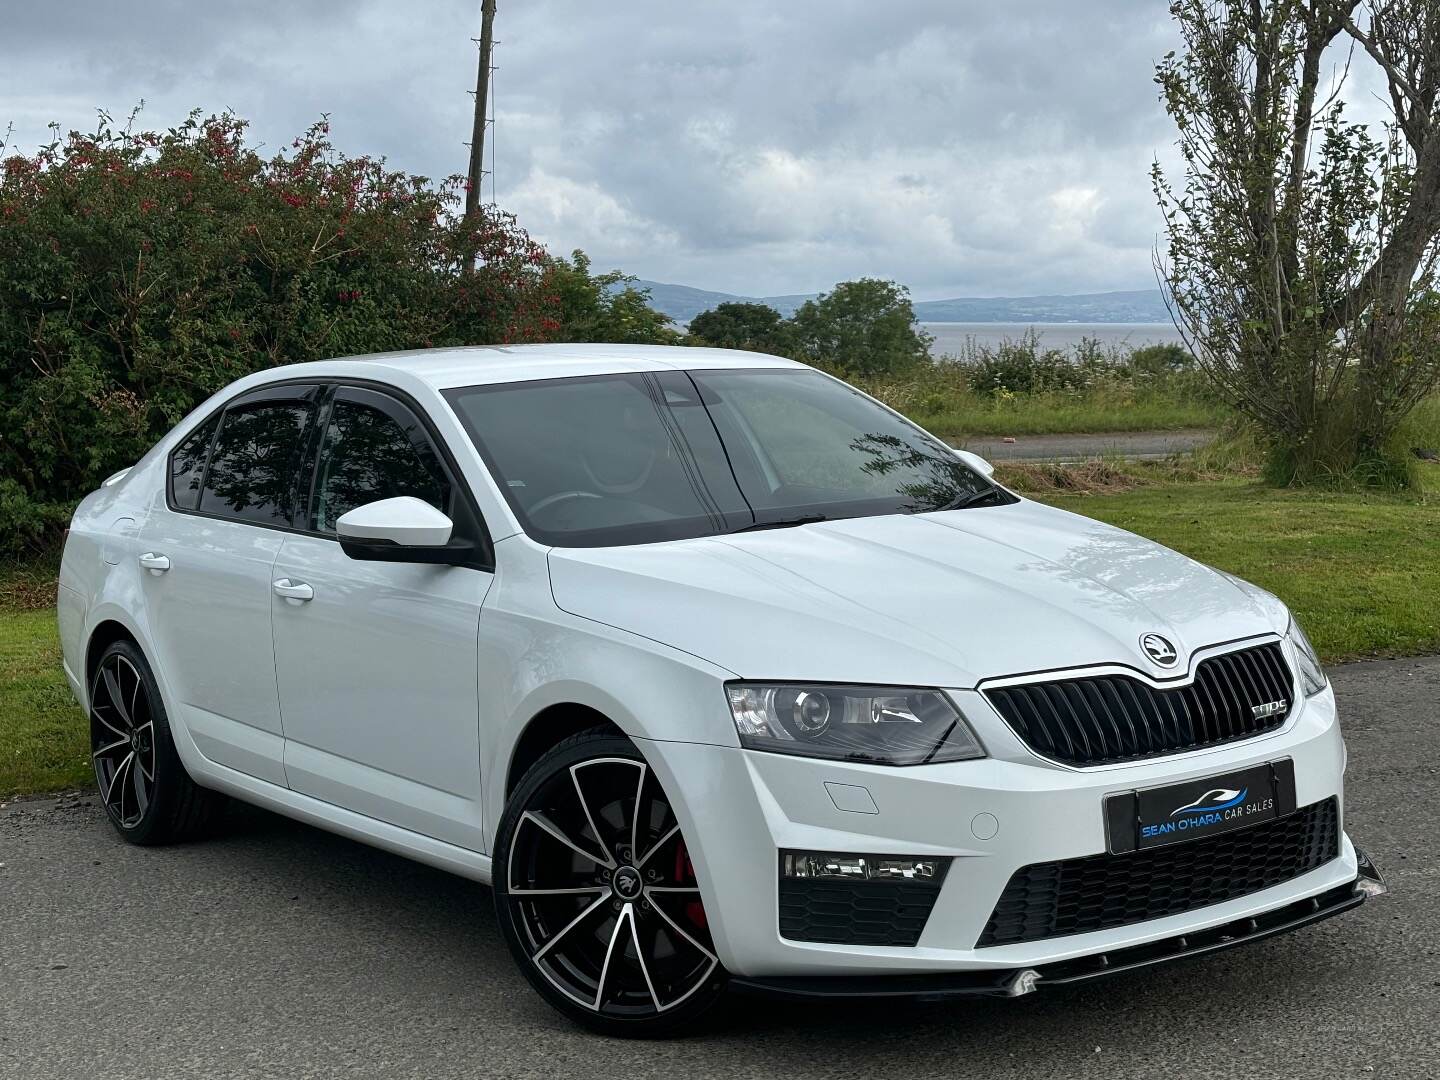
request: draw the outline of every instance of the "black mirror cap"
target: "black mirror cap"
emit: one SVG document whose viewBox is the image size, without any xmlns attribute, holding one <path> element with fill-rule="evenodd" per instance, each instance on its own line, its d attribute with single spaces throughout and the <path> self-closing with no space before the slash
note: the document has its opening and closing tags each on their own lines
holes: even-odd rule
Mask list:
<svg viewBox="0 0 1440 1080">
<path fill-rule="evenodd" d="M 358 561 L 392 562 L 464 566 L 476 566 L 480 562 L 478 546 L 470 540 L 452 540 L 448 544 L 435 546 L 413 546 L 403 545 L 387 540 L 346 538 L 342 536 L 337 538 L 345 555 Z"/>
</svg>

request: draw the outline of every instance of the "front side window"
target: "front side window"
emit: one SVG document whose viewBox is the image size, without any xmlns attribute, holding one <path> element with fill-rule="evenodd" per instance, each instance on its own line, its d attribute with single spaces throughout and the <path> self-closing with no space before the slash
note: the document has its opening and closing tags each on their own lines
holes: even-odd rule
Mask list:
<svg viewBox="0 0 1440 1080">
<path fill-rule="evenodd" d="M 370 502 L 400 496 L 414 496 L 450 514 L 452 485 L 420 421 L 408 409 L 390 397 L 372 391 L 346 388 L 337 392 L 324 434 L 309 528 L 332 535 L 339 517 L 350 510 Z"/>
<path fill-rule="evenodd" d="M 259 524 L 288 527 L 292 524 L 306 431 L 314 412 L 315 388 L 287 387 L 264 392 L 230 405 L 225 412 L 210 457 L 197 508 L 200 512 Z"/>
<path fill-rule="evenodd" d="M 1011 502 L 1010 496 L 962 463 L 948 447 L 853 389 L 810 369 L 751 369 L 611 375 L 460 388 L 446 394 L 528 533 L 544 543 L 571 546 L 647 543 L 811 520 L 938 511 L 983 502 Z"/>
</svg>

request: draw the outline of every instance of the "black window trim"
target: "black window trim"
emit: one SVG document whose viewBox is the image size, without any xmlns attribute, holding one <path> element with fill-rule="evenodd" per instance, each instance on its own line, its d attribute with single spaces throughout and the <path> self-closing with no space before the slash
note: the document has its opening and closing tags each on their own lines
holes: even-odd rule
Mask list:
<svg viewBox="0 0 1440 1080">
<path fill-rule="evenodd" d="M 458 513 L 452 517 L 457 527 L 473 525 L 476 557 L 460 565 L 490 573 L 495 572 L 494 546 L 487 523 L 454 454 L 425 409 L 406 391 L 378 380 L 330 375 L 276 380 L 229 398 L 190 427 L 166 456 L 166 505 L 170 512 L 340 543 L 334 535 L 294 526 L 294 515 L 288 525 L 252 521 L 221 514 L 177 506 L 173 490 L 173 457 L 188 438 L 214 418 L 221 419 L 211 437 L 202 474 L 202 493 L 216 441 L 224 426 L 224 413 L 237 404 L 243 404 L 272 391 L 298 386 L 313 387 L 318 391 L 315 409 L 303 438 L 301 470 L 296 475 L 297 484 L 305 484 L 308 471 L 309 494 L 303 508 L 307 522 L 323 441 L 323 425 L 328 424 L 331 404 L 340 388 L 366 389 L 390 397 L 410 411 L 419 421 L 451 479 L 457 511 L 463 506 L 468 521 L 460 521 Z"/>
</svg>

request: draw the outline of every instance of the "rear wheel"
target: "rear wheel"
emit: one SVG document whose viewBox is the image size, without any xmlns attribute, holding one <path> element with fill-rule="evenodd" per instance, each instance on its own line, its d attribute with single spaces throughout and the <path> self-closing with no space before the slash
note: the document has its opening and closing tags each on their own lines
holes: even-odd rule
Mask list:
<svg viewBox="0 0 1440 1080">
<path fill-rule="evenodd" d="M 571 737 L 541 758 L 520 781 L 501 822 L 494 866 L 494 892 L 500 924 L 514 956 L 533 985 L 557 1009 L 583 1025 L 608 1034 L 645 1037 L 667 1034 L 696 1022 L 722 995 L 727 977 L 714 950 L 695 873 L 673 808 L 655 775 L 629 740 L 602 730 Z"/>
<path fill-rule="evenodd" d="M 101 655 L 90 684 L 90 713 L 92 761 L 102 803 L 113 826 L 129 842 L 142 845 L 158 844 L 191 838 L 205 832 L 223 807 L 224 797 L 199 787 L 191 780 L 176 752 L 160 695 L 147 661 L 135 645 L 123 640 L 111 644 Z"/>
</svg>

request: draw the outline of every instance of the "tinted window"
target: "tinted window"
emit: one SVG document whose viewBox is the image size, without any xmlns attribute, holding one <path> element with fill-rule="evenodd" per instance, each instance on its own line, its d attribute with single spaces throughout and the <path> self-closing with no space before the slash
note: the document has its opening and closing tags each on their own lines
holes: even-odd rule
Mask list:
<svg viewBox="0 0 1440 1080">
<path fill-rule="evenodd" d="M 337 518 L 352 509 L 373 501 L 400 496 L 414 496 L 449 514 L 451 510 L 451 483 L 420 421 L 409 410 L 391 398 L 369 391 L 347 389 L 337 393 L 325 431 L 310 528 L 333 534 Z"/>
<path fill-rule="evenodd" d="M 310 398 L 295 400 L 292 389 L 287 400 L 264 399 L 237 403 L 226 410 L 210 460 L 198 509 L 203 512 L 269 525 L 289 525 L 292 520 L 305 430 L 314 410 Z"/>
<path fill-rule="evenodd" d="M 203 477 L 205 464 L 213 436 L 221 420 L 218 415 L 203 424 L 173 451 L 170 458 L 170 493 L 172 503 L 176 508 L 194 510 L 196 506 Z"/>
<path fill-rule="evenodd" d="M 612 375 L 463 388 L 447 394 L 528 532 L 545 543 L 584 546 L 637 543 L 704 535 L 795 520 L 936 511 L 984 501 L 1007 502 L 1012 498 L 963 464 L 950 448 L 846 385 L 809 369 L 753 369 Z"/>
</svg>

